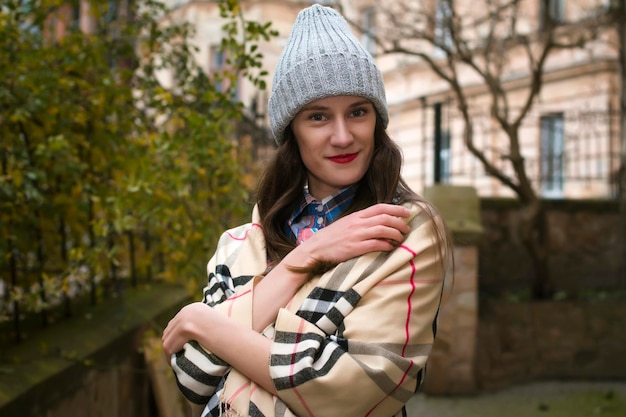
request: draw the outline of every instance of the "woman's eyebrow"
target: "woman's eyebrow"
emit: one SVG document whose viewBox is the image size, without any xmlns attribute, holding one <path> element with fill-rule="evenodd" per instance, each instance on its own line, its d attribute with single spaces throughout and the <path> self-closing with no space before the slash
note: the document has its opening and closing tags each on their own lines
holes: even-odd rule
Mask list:
<svg viewBox="0 0 626 417">
<path fill-rule="evenodd" d="M 348 107 L 357 107 L 365 105 L 371 104 L 370 100 L 366 99 L 363 100 L 358 102 L 353 103 Z"/>
<path fill-rule="evenodd" d="M 327 106 L 312 104 L 311 104 L 303 107 L 301 111 L 314 111 L 327 110 L 331 107 Z M 367 99 L 365 99 L 351 104 L 347 107 L 352 108 L 357 107 L 369 104 L 371 104 L 371 102 Z"/>
<path fill-rule="evenodd" d="M 302 111 L 321 110 L 326 110 L 330 108 L 328 106 L 316 105 L 306 105 L 300 110 Z"/>
</svg>

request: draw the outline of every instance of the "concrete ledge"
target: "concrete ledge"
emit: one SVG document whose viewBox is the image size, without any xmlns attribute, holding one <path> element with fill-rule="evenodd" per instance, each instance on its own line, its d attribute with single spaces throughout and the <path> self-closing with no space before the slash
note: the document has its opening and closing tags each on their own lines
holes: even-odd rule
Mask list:
<svg viewBox="0 0 626 417">
<path fill-rule="evenodd" d="M 137 354 L 146 331 L 151 330 L 159 335 L 164 325 L 180 307 L 190 301 L 190 296 L 184 288 L 156 282 L 149 285 L 144 284 L 140 289 L 127 290 L 120 296 L 94 307 L 86 308 L 69 318 L 31 335 L 27 340 L 8 349 L 0 355 L 0 415 L 24 417 L 46 415 L 46 411 L 52 409 L 62 399 L 80 389 L 87 374 L 91 372 L 109 369 L 124 358 Z"/>
<path fill-rule="evenodd" d="M 483 234 L 483 229 L 480 216 L 480 200 L 475 188 L 468 186 L 458 186 L 446 184 L 435 184 L 424 189 L 424 197 L 434 204 L 441 213 L 453 237 L 455 245 L 472 246 L 479 242 Z"/>
</svg>

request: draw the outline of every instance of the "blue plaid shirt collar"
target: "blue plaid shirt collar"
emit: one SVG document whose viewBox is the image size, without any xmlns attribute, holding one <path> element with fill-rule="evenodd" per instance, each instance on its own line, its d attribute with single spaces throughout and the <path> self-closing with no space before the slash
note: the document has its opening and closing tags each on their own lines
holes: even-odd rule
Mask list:
<svg viewBox="0 0 626 417">
<path fill-rule="evenodd" d="M 300 202 L 294 210 L 287 223 L 287 232 L 291 239 L 296 240 L 296 225 L 306 216 L 314 216 L 316 219 L 316 230 L 327 226 L 340 216 L 350 204 L 355 196 L 358 185 L 353 185 L 342 189 L 320 201 L 316 199 L 310 193 L 306 185 Z"/>
</svg>

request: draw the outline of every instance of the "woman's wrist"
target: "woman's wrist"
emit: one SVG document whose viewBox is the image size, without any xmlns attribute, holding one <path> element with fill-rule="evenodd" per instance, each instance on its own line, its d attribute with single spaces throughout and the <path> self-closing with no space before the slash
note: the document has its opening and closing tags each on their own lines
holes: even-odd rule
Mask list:
<svg viewBox="0 0 626 417">
<path fill-rule="evenodd" d="M 196 305 L 198 306 L 198 310 L 188 319 L 187 330 L 187 338 L 190 340 L 195 340 L 198 342 L 208 350 L 211 351 L 210 340 L 207 336 L 216 333 L 219 320 L 223 315 L 218 312 L 206 304 L 197 302 Z"/>
<path fill-rule="evenodd" d="M 281 262 L 289 268 L 304 269 L 312 267 L 320 260 L 315 253 L 315 243 L 313 238 L 310 239 L 293 249 Z"/>
</svg>

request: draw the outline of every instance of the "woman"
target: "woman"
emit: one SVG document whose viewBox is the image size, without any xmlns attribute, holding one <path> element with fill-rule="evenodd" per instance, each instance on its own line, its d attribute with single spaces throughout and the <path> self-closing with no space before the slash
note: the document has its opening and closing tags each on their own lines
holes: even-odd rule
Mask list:
<svg viewBox="0 0 626 417">
<path fill-rule="evenodd" d="M 382 77 L 373 60 L 353 36 L 345 20 L 332 9 L 315 4 L 299 13 L 276 69 L 269 105 L 271 127 L 279 147 L 259 185 L 251 223 L 224 232 L 208 265 L 209 280 L 202 301 L 186 306 L 172 319 L 163 333 L 163 345 L 183 394 L 203 416 L 398 416 L 423 379 L 423 370 L 433 342 L 444 279 L 450 268 L 450 250 L 444 224 L 431 205 L 414 194 L 400 177 L 401 153 L 385 132 L 389 120 Z"/>
</svg>

